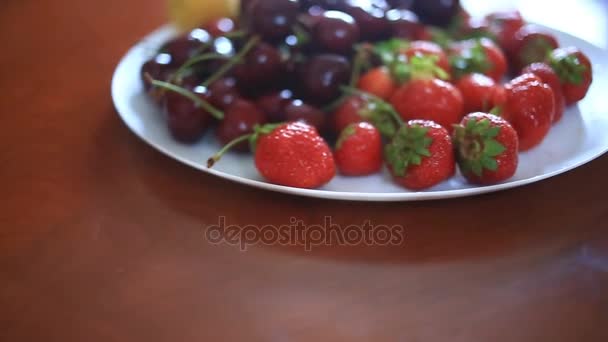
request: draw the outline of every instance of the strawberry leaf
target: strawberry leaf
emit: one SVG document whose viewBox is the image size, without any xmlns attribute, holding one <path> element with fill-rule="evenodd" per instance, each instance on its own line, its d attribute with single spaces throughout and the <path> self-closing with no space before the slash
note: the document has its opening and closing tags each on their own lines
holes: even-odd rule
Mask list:
<svg viewBox="0 0 608 342">
<path fill-rule="evenodd" d="M 430 153 L 429 148 L 433 141 L 433 139 L 427 136 L 428 128 L 417 125 L 408 126 L 404 124 L 395 135 L 390 143 L 385 146 L 385 154 L 387 162 L 391 167 L 395 175 L 401 177 L 406 176 L 408 168 L 412 165 L 419 165 L 423 162 L 424 158 L 430 157 Z"/>
</svg>

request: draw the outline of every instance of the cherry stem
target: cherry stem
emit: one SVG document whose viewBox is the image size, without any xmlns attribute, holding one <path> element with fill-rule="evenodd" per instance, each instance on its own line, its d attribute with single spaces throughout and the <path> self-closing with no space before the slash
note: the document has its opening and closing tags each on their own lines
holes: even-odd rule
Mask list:
<svg viewBox="0 0 608 342">
<path fill-rule="evenodd" d="M 358 48 L 357 49 L 356 54 L 353 63 L 353 68 L 350 79 L 349 86 L 352 87 L 356 87 L 360 77 L 363 67 L 366 52 L 364 48 L 360 47 Z"/>
<path fill-rule="evenodd" d="M 237 64 L 241 62 L 246 55 L 259 41 L 259 37 L 255 36 L 248 40 L 244 47 L 232 58 L 224 64 L 212 75 L 205 81 L 200 85 L 207 87 L 211 84 L 216 81 L 222 77 L 228 72 Z"/>
<path fill-rule="evenodd" d="M 250 139 L 253 135 L 254 134 L 248 134 L 241 136 L 233 140 L 227 144 L 219 151 L 217 153 L 207 160 L 207 166 L 208 168 L 212 168 L 223 156 L 228 151 L 235 146 Z"/>
<path fill-rule="evenodd" d="M 176 80 L 180 78 L 183 73 L 189 68 L 198 63 L 209 60 L 220 59 L 224 59 L 228 58 L 224 55 L 215 53 L 207 53 L 209 54 L 204 54 L 193 57 L 184 63 L 174 74 L 172 80 Z"/>
<path fill-rule="evenodd" d="M 157 80 L 153 79 L 147 72 L 144 76 L 146 80 L 150 82 L 153 86 L 161 88 L 170 91 L 174 92 L 187 98 L 193 101 L 196 106 L 202 108 L 208 112 L 218 120 L 222 120 L 224 117 L 224 113 L 214 107 L 191 91 L 184 88 L 171 83 Z"/>
</svg>

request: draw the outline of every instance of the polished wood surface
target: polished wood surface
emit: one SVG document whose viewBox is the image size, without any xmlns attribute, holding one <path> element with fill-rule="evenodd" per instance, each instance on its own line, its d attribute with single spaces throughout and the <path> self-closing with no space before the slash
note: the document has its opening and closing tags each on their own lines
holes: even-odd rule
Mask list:
<svg viewBox="0 0 608 342">
<path fill-rule="evenodd" d="M 350 203 L 293 197 L 249 188 L 209 176 L 172 161 L 141 142 L 121 122 L 112 106 L 109 88 L 114 65 L 132 44 L 165 21 L 162 0 L 8 0 L 0 4 L 0 95 L 1 134 L 0 139 L 0 341 L 549 341 L 608 341 L 608 156 L 564 175 L 523 188 L 474 198 L 418 203 Z M 403 225 L 407 231 L 401 246 L 325 246 L 306 251 L 303 246 L 257 245 L 242 253 L 236 246 L 209 244 L 204 229 L 218 222 L 221 215 L 231 224 L 287 224 L 292 217 L 314 225 L 328 216 L 342 227 L 370 220 L 376 224 Z"/>
</svg>

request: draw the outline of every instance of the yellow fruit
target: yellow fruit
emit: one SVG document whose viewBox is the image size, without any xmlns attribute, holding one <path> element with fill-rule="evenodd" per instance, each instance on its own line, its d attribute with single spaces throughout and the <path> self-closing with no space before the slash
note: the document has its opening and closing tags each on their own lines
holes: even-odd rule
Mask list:
<svg viewBox="0 0 608 342">
<path fill-rule="evenodd" d="M 185 30 L 192 29 L 210 21 L 223 17 L 237 17 L 240 5 L 240 0 L 168 0 L 169 12 L 169 19 L 180 29 Z"/>
</svg>

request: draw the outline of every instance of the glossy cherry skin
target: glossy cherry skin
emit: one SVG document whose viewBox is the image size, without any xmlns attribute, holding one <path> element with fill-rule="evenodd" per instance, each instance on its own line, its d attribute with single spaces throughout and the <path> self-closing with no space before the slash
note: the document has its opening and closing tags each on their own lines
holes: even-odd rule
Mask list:
<svg viewBox="0 0 608 342">
<path fill-rule="evenodd" d="M 263 96 L 257 99 L 256 103 L 259 108 L 266 113 L 268 118 L 269 122 L 281 122 L 286 121 L 286 115 L 285 108 L 293 98 L 293 93 L 290 89 L 286 89 L 281 91 L 277 91 Z"/>
<path fill-rule="evenodd" d="M 297 99 L 291 101 L 286 105 L 285 109 L 286 121 L 301 121 L 305 122 L 314 127 L 320 132 L 326 131 L 327 125 L 327 115 L 318 108 L 310 104 L 305 103 L 301 100 Z"/>
<path fill-rule="evenodd" d="M 275 41 L 285 37 L 290 33 L 298 15 L 300 5 L 297 0 L 257 0 L 252 6 L 250 19 L 253 27 L 253 30 L 261 35 L 266 39 L 270 41 Z"/>
<path fill-rule="evenodd" d="M 310 58 L 307 63 L 298 70 L 302 91 L 308 100 L 318 103 L 326 103 L 335 99 L 341 94 L 340 86 L 347 84 L 350 80 L 351 66 L 349 60 L 342 56 L 331 54 L 320 54 Z"/>
<path fill-rule="evenodd" d="M 171 92 L 166 92 L 164 99 L 164 112 L 166 117 L 168 128 L 174 139 L 182 143 L 190 144 L 200 140 L 213 121 L 213 117 L 202 108 L 196 106 L 193 101 L 179 94 Z M 206 94 L 198 92 L 201 98 L 207 100 Z"/>
<path fill-rule="evenodd" d="M 238 100 L 241 96 L 237 88 L 236 79 L 232 77 L 224 77 L 212 83 L 209 87 L 209 97 L 210 103 L 216 107 L 221 110 L 225 110 Z"/>
<path fill-rule="evenodd" d="M 216 131 L 216 135 L 219 141 L 224 145 L 241 136 L 252 133 L 255 126 L 266 123 L 267 119 L 265 114 L 253 103 L 247 100 L 239 99 L 224 111 L 224 118 L 217 127 Z M 237 151 L 249 151 L 249 144 L 245 143 L 241 143 L 233 149 Z"/>
<path fill-rule="evenodd" d="M 339 11 L 326 11 L 323 15 L 317 22 L 314 29 L 314 37 L 316 42 L 324 51 L 342 54 L 347 54 L 351 52 L 355 43 L 359 40 L 359 27 L 351 15 Z"/>
</svg>

